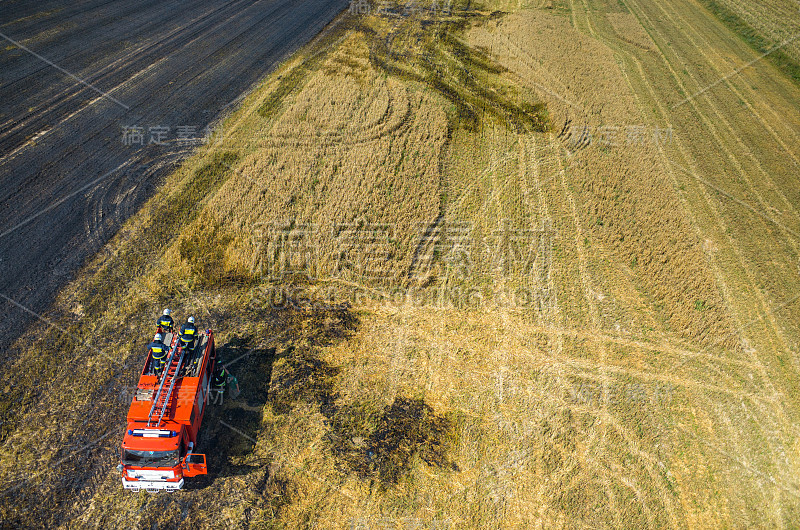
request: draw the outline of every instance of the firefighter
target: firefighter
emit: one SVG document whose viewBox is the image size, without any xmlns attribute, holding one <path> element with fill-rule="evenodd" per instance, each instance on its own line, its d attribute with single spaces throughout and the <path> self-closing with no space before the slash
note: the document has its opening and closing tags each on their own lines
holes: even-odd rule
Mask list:
<svg viewBox="0 0 800 530">
<path fill-rule="evenodd" d="M 160 326 L 164 333 L 169 333 L 173 331 L 174 322 L 172 317 L 170 316 L 171 312 L 167 307 L 163 312 L 163 315 L 158 318 L 157 322 L 157 326 Z"/>
<path fill-rule="evenodd" d="M 152 368 L 156 376 L 160 376 L 165 364 L 168 351 L 167 347 L 163 342 L 163 336 L 159 333 L 157 333 L 154 338 L 153 342 L 149 344 L 148 348 L 152 358 Z"/>
<path fill-rule="evenodd" d="M 192 350 L 194 341 L 195 341 L 197 334 L 197 329 L 194 324 L 195 322 L 194 317 L 190 316 L 187 320 L 181 327 L 179 332 L 181 344 L 185 350 Z"/>
<path fill-rule="evenodd" d="M 221 405 L 228 377 L 228 373 L 223 366 L 220 365 L 215 372 L 212 378 L 211 386 L 211 390 L 214 395 L 213 403 Z"/>
</svg>

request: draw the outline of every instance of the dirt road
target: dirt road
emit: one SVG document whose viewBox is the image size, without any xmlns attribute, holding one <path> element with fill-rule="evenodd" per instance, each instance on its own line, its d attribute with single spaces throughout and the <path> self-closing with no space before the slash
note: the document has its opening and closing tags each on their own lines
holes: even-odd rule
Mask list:
<svg viewBox="0 0 800 530">
<path fill-rule="evenodd" d="M 193 2 L 141 0 L 118 3 L 94 0 L 78 2 L 5 2 L 0 17 L 0 176 L 0 343 L 4 349 L 35 314 L 45 310 L 56 292 L 73 274 L 153 192 L 162 175 L 208 133 L 206 127 L 273 66 L 310 39 L 347 6 L 347 0 L 202 0 Z"/>
</svg>

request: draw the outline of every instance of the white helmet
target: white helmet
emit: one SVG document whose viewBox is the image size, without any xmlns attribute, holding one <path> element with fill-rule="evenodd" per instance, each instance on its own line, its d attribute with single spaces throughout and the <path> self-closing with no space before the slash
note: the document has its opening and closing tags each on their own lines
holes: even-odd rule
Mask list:
<svg viewBox="0 0 800 530">
<path fill-rule="evenodd" d="M 163 312 L 163 315 L 169 316 L 171 313 L 170 309 L 166 308 Z"/>
<path fill-rule="evenodd" d="M 189 316 L 191 317 L 188 317 L 187 322 L 190 323 L 194 324 L 195 322 L 195 320 L 193 316 Z"/>
<path fill-rule="evenodd" d="M 161 341 L 163 340 L 163 336 L 159 333 L 157 333 L 154 338 L 154 341 Z"/>
</svg>

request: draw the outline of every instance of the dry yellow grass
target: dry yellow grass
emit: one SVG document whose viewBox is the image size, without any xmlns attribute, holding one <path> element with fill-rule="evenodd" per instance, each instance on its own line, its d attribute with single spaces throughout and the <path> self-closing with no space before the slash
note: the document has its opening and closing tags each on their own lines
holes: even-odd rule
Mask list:
<svg viewBox="0 0 800 530">
<path fill-rule="evenodd" d="M 605 15 L 619 38 L 646 50 L 655 50 L 655 45 L 645 30 L 639 23 L 635 16 L 629 13 L 623 12 L 612 12 Z"/>
<path fill-rule="evenodd" d="M 734 37 L 712 44 L 718 21 L 693 15 L 688 1 L 669 10 L 646 0 L 565 2 L 497 2 L 444 17 L 424 11 L 414 16 L 349 16 L 264 82 L 224 124 L 224 133 L 171 176 L 165 187 L 62 295 L 50 316 L 64 329 L 34 328 L 20 343 L 19 386 L 7 394 L 22 402 L 0 449 L 0 482 L 5 485 L 43 465 L 53 470 L 22 486 L 0 512 L 6 520 L 64 526 L 219 526 L 361 528 L 472 528 L 791 525 L 798 517 L 796 468 L 799 462 L 796 344 L 800 338 L 791 292 L 797 289 L 797 186 L 771 141 L 793 158 L 800 133 L 791 84 L 766 84 L 763 70 L 678 107 L 680 100 L 724 72 L 722 56 L 749 51 Z M 218 329 L 221 350 L 243 387 L 242 399 L 209 412 L 200 444 L 209 454 L 212 476 L 173 497 L 125 494 L 113 469 L 115 435 L 66 459 L 64 447 L 79 447 L 121 425 L 127 403 L 114 397 L 135 379 L 144 334 L 162 304 Z M 672 140 L 652 141 L 655 129 L 672 129 Z M 80 369 L 53 362 L 64 354 L 75 358 Z M 690 55 L 704 66 L 681 71 Z M 734 203 L 711 185 L 742 198 Z"/>
</svg>

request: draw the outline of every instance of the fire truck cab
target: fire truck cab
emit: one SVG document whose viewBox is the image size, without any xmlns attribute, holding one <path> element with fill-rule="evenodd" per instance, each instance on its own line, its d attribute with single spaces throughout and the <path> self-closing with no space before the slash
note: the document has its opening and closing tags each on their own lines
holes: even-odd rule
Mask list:
<svg viewBox="0 0 800 530">
<path fill-rule="evenodd" d="M 127 416 L 127 428 L 122 441 L 121 463 L 118 467 L 122 474 L 122 483 L 125 489 L 155 491 L 177 491 L 183 487 L 185 478 L 207 473 L 205 455 L 193 452 L 207 402 L 216 356 L 213 333 L 210 329 L 198 335 L 193 348 L 184 349 L 176 333 L 166 333 L 164 341 L 170 348 L 162 370 L 159 374 L 157 364 L 149 353 Z"/>
</svg>

